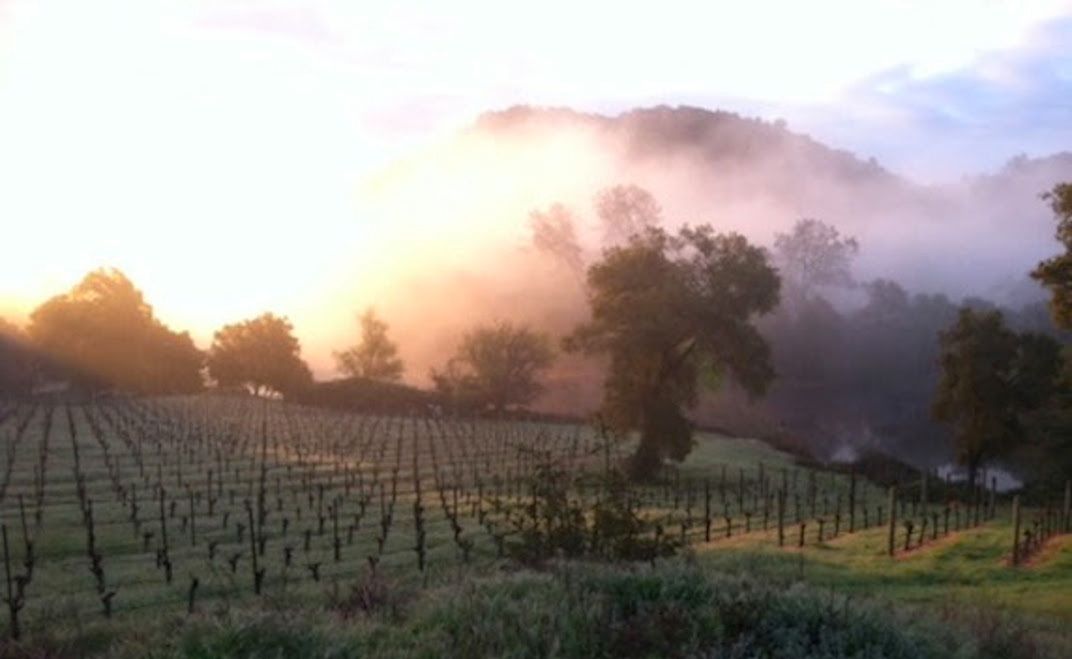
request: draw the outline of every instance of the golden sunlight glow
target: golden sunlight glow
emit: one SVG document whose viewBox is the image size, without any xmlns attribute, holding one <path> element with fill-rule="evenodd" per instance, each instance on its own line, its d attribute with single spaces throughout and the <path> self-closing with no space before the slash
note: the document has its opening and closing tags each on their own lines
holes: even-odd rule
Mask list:
<svg viewBox="0 0 1072 659">
<path fill-rule="evenodd" d="M 102 264 L 122 268 L 144 292 L 163 320 L 206 345 L 215 327 L 269 309 L 292 317 L 316 371 L 330 371 L 330 351 L 352 333 L 355 309 L 391 298 L 400 279 L 437 264 L 464 270 L 488 249 L 514 249 L 524 242 L 527 211 L 557 200 L 587 205 L 591 189 L 615 181 L 614 162 L 572 138 L 513 153 L 508 143 L 448 138 L 482 111 L 518 103 L 565 104 L 598 111 L 699 96 L 810 104 L 831 103 L 860 80 L 900 66 L 922 77 L 967 66 L 983 53 L 1022 45 L 1036 26 L 1058 13 L 1067 3 L 914 2 L 726 3 L 698 11 L 690 4 L 660 3 L 655 12 L 595 3 L 451 3 L 449 7 L 321 0 L 312 2 L 12 1 L 0 6 L 0 313 L 23 319 L 34 306 Z"/>
</svg>

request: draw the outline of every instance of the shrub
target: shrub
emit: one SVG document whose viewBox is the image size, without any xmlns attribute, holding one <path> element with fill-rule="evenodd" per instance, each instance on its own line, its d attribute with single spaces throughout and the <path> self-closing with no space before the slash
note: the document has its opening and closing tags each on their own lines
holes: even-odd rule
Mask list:
<svg viewBox="0 0 1072 659">
<path fill-rule="evenodd" d="M 650 561 L 676 553 L 681 546 L 678 541 L 662 534 L 657 525 L 642 518 L 639 513 L 639 502 L 624 475 L 612 470 L 600 478 L 602 496 L 592 509 L 591 517 L 585 514 L 584 502 L 570 498 L 572 478 L 569 472 L 555 465 L 548 457 L 536 466 L 531 484 L 531 501 L 525 505 L 528 522 L 508 544 L 508 554 L 523 565 L 538 566 L 555 557 L 579 558 L 592 557 L 618 561 Z"/>
</svg>

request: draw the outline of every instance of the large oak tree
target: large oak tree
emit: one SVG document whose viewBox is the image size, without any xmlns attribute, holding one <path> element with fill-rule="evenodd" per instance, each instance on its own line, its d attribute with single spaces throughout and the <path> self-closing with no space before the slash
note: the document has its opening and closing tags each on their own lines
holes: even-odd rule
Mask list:
<svg viewBox="0 0 1072 659">
<path fill-rule="evenodd" d="M 774 377 L 768 345 L 751 321 L 777 306 L 780 282 L 764 251 L 737 234 L 718 235 L 708 226 L 681 229 L 676 235 L 651 226 L 632 237 L 626 245 L 607 249 L 602 260 L 589 268 L 587 280 L 592 319 L 565 338 L 566 349 L 610 356 L 602 407 L 603 420 L 619 431 L 640 430 L 640 443 L 631 461 L 631 473 L 639 479 L 653 475 L 666 457 L 681 461 L 692 448 L 692 428 L 683 411 L 697 403 L 700 381 L 717 382 L 727 373 L 752 396 L 762 395 Z"/>
</svg>

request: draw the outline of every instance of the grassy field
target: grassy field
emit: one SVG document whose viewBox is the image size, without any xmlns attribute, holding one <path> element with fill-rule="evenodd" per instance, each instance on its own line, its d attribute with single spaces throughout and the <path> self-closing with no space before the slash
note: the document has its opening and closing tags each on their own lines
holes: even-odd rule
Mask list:
<svg viewBox="0 0 1072 659">
<path fill-rule="evenodd" d="M 525 525 L 526 484 L 540 460 L 553 460 L 578 476 L 577 500 L 590 503 L 601 495 L 583 487 L 586 477 L 630 448 L 608 445 L 589 428 L 535 423 L 365 417 L 238 399 L 207 398 L 104 403 L 90 406 L 3 406 L 0 432 L 5 448 L 0 475 L 1 506 L 13 575 L 26 574 L 27 539 L 33 543 L 33 568 L 19 617 L 23 639 L 3 647 L 5 653 L 91 654 L 232 656 L 258 638 L 265 623 L 286 631 L 297 645 L 289 656 L 316 654 L 398 654 L 407 634 L 433 647 L 446 625 L 464 624 L 451 613 L 457 593 L 470 593 L 471 615 L 488 615 L 485 601 L 531 594 L 533 611 L 543 611 L 555 633 L 579 635 L 576 649 L 613 653 L 580 630 L 567 631 L 552 609 L 557 596 L 605 599 L 605 581 L 643 579 L 645 568 L 576 567 L 583 591 L 567 576 L 522 572 L 500 550 Z M 1072 541 L 1057 535 L 1023 567 L 1007 566 L 1012 540 L 1008 501 L 998 499 L 995 519 L 958 529 L 890 558 L 879 507 L 887 502 L 885 488 L 841 473 L 808 470 L 761 442 L 705 434 L 683 464 L 640 492 L 644 515 L 687 543 L 687 557 L 649 573 L 673 581 L 686 569 L 690 579 L 765 594 L 768 604 L 795 592 L 785 606 L 836 596 L 881 613 L 884 601 L 906 613 L 949 622 L 949 643 L 977 628 L 1012 628 L 1018 644 L 1058 653 L 1069 646 L 1064 627 L 1072 616 Z M 785 490 L 786 543 L 778 547 L 776 526 L 777 491 Z M 910 517 L 920 495 L 919 483 L 902 487 L 901 513 Z M 728 615 L 706 600 L 689 616 Z M 854 496 L 856 532 L 847 533 L 849 491 Z M 498 656 L 495 647 L 473 646 L 475 656 Z M 808 529 L 803 548 L 797 546 L 799 523 Z M 864 510 L 869 510 L 869 528 L 860 529 Z M 4 616 L 3 634 L 11 634 L 10 616 Z M 946 656 L 894 654 L 858 656 Z"/>
<path fill-rule="evenodd" d="M 959 531 L 892 558 L 887 555 L 888 527 L 878 526 L 823 542 L 806 544 L 803 549 L 777 547 L 774 531 L 757 532 L 736 538 L 697 545 L 693 548 L 704 565 L 723 570 L 740 570 L 787 578 L 794 577 L 849 593 L 876 594 L 908 602 L 982 606 L 1003 610 L 1014 610 L 1072 620 L 1072 535 L 1058 535 L 1047 542 L 1043 550 L 1025 566 L 1011 569 L 1008 564 L 1013 535 L 1010 505 L 1006 502 L 999 504 L 997 517 L 982 526 Z M 685 463 L 684 470 L 702 469 L 727 459 L 747 464 L 750 458 L 774 464 L 777 454 L 763 444 L 749 440 L 710 438 L 700 441 L 697 451 Z"/>
</svg>

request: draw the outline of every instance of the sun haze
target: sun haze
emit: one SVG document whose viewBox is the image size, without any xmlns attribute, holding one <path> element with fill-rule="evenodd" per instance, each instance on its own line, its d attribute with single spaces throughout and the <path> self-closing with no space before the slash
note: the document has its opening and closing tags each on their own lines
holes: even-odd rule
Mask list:
<svg viewBox="0 0 1072 659">
<path fill-rule="evenodd" d="M 1026 95 L 1021 63 L 1067 62 L 1067 43 L 1056 38 L 1069 16 L 1067 3 L 914 2 L 662 3 L 658 13 L 619 3 L 538 3 L 519 8 L 498 3 L 360 3 L 326 0 L 307 2 L 9 2 L 0 4 L 0 214 L 5 248 L 0 264 L 0 309 L 18 319 L 98 265 L 118 266 L 140 285 L 165 321 L 190 330 L 202 345 L 218 325 L 270 308 L 289 315 L 310 344 L 317 370 L 328 369 L 329 341 L 348 331 L 335 325 L 363 303 L 389 303 L 394 273 L 474 259 L 472 250 L 499 240 L 521 240 L 528 211 L 564 197 L 590 198 L 589 181 L 605 183 L 623 168 L 606 155 L 562 159 L 569 142 L 514 155 L 482 142 L 448 146 L 480 113 L 520 103 L 617 114 L 637 104 L 696 103 L 784 118 L 836 146 L 876 155 L 896 171 L 957 176 L 981 162 L 1000 162 L 993 153 L 959 152 L 958 112 L 965 126 L 979 125 L 972 97 L 944 99 L 947 125 L 931 125 L 913 112 L 928 85 L 969 77 Z M 894 127 L 960 155 L 942 171 L 877 134 Z M 836 106 L 850 125 L 834 125 L 816 115 Z M 1039 142 L 1068 129 L 1066 124 L 1030 138 Z"/>
</svg>

